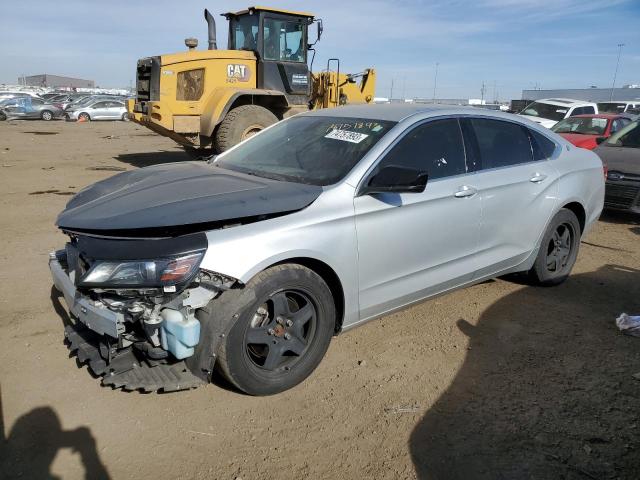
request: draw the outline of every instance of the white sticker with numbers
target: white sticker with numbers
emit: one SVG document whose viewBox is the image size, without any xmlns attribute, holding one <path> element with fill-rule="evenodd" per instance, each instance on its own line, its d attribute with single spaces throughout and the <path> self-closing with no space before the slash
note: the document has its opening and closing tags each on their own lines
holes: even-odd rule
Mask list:
<svg viewBox="0 0 640 480">
<path fill-rule="evenodd" d="M 369 135 L 361 133 L 338 129 L 334 129 L 324 137 L 327 138 L 345 141 L 353 143 L 359 143 L 369 136 Z"/>
</svg>

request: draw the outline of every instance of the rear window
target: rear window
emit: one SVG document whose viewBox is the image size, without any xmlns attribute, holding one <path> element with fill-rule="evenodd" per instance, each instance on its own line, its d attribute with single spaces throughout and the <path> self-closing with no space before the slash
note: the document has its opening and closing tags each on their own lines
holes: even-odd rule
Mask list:
<svg viewBox="0 0 640 480">
<path fill-rule="evenodd" d="M 529 129 L 529 131 L 534 158 L 534 160 L 544 160 L 550 158 L 553 154 L 557 146 L 555 143 L 542 134 L 541 134 L 534 130 Z"/>
<path fill-rule="evenodd" d="M 531 143 L 529 139 L 528 129 L 518 124 L 506 121 L 490 119 L 481 119 L 477 118 L 469 120 L 477 141 L 482 169 L 489 169 L 510 166 L 533 161 Z"/>
<path fill-rule="evenodd" d="M 573 110 L 571 114 L 573 116 L 577 115 L 590 114 L 595 114 L 595 108 L 592 106 L 587 106 L 583 107 L 578 107 Z"/>
</svg>

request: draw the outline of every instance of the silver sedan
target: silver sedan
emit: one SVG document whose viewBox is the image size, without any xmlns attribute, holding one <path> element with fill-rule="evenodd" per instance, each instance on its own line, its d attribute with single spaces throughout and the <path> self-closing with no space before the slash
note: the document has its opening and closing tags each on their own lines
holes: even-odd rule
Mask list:
<svg viewBox="0 0 640 480">
<path fill-rule="evenodd" d="M 128 120 L 127 110 L 125 105 L 122 101 L 112 100 L 98 100 L 98 101 L 84 105 L 73 107 L 65 112 L 68 119 L 73 120 L 79 120 L 81 119 L 86 121 L 99 120 Z"/>
<path fill-rule="evenodd" d="M 520 272 L 534 285 L 558 285 L 567 279 L 577 258 L 580 240 L 597 220 L 603 207 L 604 178 L 602 161 L 592 152 L 571 145 L 558 135 L 521 117 L 495 112 L 453 107 L 375 105 L 342 107 L 297 115 L 274 125 L 210 161 L 160 165 L 123 173 L 83 190 L 71 200 L 56 222 L 70 237 L 66 250 L 51 254 L 50 265 L 54 281 L 79 321 L 66 332 L 72 350 L 78 350 L 106 385 L 143 390 L 187 388 L 209 380 L 215 366 L 239 389 L 254 395 L 272 394 L 293 387 L 311 374 L 323 357 L 333 335 L 428 298 L 505 274 Z M 152 367 L 140 362 L 132 377 L 130 351 L 152 359 Z"/>
</svg>

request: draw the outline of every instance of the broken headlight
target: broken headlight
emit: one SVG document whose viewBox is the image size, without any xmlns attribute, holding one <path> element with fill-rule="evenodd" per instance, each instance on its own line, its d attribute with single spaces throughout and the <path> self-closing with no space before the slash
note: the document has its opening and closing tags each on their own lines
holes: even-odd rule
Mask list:
<svg viewBox="0 0 640 480">
<path fill-rule="evenodd" d="M 193 277 L 205 252 L 199 252 L 177 257 L 154 260 L 124 261 L 96 261 L 80 280 L 80 285 L 87 287 L 150 287 L 169 286 L 184 283 Z"/>
</svg>

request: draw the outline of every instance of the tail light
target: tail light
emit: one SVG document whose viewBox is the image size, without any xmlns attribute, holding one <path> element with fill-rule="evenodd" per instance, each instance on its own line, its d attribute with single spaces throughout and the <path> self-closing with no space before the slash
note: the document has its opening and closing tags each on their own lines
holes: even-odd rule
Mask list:
<svg viewBox="0 0 640 480">
<path fill-rule="evenodd" d="M 607 164 L 603 162 L 603 172 L 605 180 L 605 182 L 608 176 L 608 166 Z"/>
</svg>

